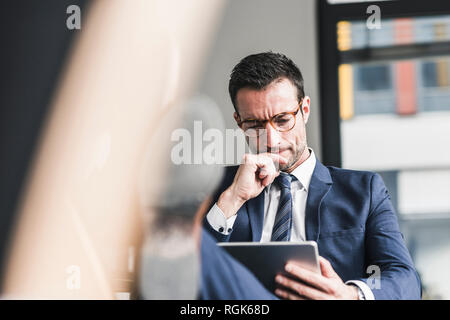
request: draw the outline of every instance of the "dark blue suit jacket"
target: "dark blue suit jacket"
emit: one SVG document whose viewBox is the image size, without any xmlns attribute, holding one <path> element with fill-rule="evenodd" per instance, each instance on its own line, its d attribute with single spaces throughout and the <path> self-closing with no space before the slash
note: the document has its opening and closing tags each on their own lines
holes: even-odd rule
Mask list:
<svg viewBox="0 0 450 320">
<path fill-rule="evenodd" d="M 305 220 L 306 240 L 313 240 L 317 242 L 320 255 L 329 260 L 334 269 L 343 281 L 352 280 L 362 280 L 371 287 L 376 299 L 421 299 L 421 283 L 399 228 L 396 214 L 390 200 L 388 192 L 380 176 L 372 172 L 348 170 L 332 167 L 326 167 L 317 160 L 310 184 L 306 207 Z M 262 233 L 264 214 L 264 191 L 259 196 L 246 202 L 239 210 L 231 234 L 227 236 L 213 230 L 205 218 L 204 226 L 218 242 L 235 241 L 260 241 Z M 214 204 L 222 192 L 232 184 L 238 166 L 227 167 L 224 178 L 214 196 Z M 378 266 L 381 273 L 379 279 L 379 288 L 374 287 L 374 271 L 367 272 L 367 268 L 372 265 Z"/>
</svg>

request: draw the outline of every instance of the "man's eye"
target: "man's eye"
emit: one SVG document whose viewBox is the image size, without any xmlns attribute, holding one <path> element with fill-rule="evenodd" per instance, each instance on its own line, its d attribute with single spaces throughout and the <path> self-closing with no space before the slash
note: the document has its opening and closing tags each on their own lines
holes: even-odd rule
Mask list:
<svg viewBox="0 0 450 320">
<path fill-rule="evenodd" d="M 249 122 L 251 123 L 247 123 L 246 126 L 249 129 L 259 129 L 264 127 L 261 123 L 255 122 Z"/>
</svg>

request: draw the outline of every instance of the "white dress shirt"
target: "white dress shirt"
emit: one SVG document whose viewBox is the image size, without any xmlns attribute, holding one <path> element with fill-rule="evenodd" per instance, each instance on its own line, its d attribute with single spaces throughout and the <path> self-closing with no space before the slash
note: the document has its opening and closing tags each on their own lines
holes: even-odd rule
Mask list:
<svg viewBox="0 0 450 320">
<path fill-rule="evenodd" d="M 291 173 L 296 179 L 292 179 L 291 187 L 292 199 L 293 203 L 292 208 L 292 222 L 291 237 L 290 241 L 296 241 L 298 242 L 306 240 L 305 225 L 305 218 L 306 204 L 311 178 L 316 165 L 316 158 L 313 150 L 309 147 L 310 156 Z M 281 193 L 280 189 L 276 183 L 272 183 L 264 189 L 264 215 L 262 236 L 259 242 L 267 242 L 271 241 L 272 231 L 277 211 Z M 227 219 L 222 211 L 216 204 L 210 210 L 206 217 L 208 222 L 214 230 L 227 236 L 232 230 L 237 214 Z M 373 293 L 366 283 L 356 280 L 350 280 L 345 283 L 357 286 L 365 300 L 374 300 Z"/>
</svg>

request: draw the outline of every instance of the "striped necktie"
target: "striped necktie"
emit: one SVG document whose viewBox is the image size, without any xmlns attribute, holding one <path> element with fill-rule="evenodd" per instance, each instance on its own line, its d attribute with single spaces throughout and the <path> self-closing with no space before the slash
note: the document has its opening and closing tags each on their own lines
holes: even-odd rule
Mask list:
<svg viewBox="0 0 450 320">
<path fill-rule="evenodd" d="M 271 241 L 288 241 L 290 240 L 292 224 L 292 204 L 291 183 L 293 176 L 282 171 L 275 181 L 281 189 L 280 199 L 277 213 L 275 218 L 274 227 L 273 226 Z"/>
</svg>

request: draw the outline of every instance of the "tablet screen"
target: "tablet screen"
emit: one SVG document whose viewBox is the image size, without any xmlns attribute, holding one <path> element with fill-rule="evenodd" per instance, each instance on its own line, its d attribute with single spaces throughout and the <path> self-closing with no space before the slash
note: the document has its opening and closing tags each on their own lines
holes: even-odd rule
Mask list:
<svg viewBox="0 0 450 320">
<path fill-rule="evenodd" d="M 275 278 L 276 274 L 281 273 L 286 275 L 284 268 L 287 262 L 290 261 L 295 263 L 312 271 L 320 273 L 317 245 L 315 241 L 308 241 L 304 242 L 268 242 L 264 243 L 254 242 L 236 242 L 218 243 L 219 246 L 225 249 L 228 253 L 245 266 L 258 278 L 267 289 L 273 292 L 276 287 Z"/>
</svg>

